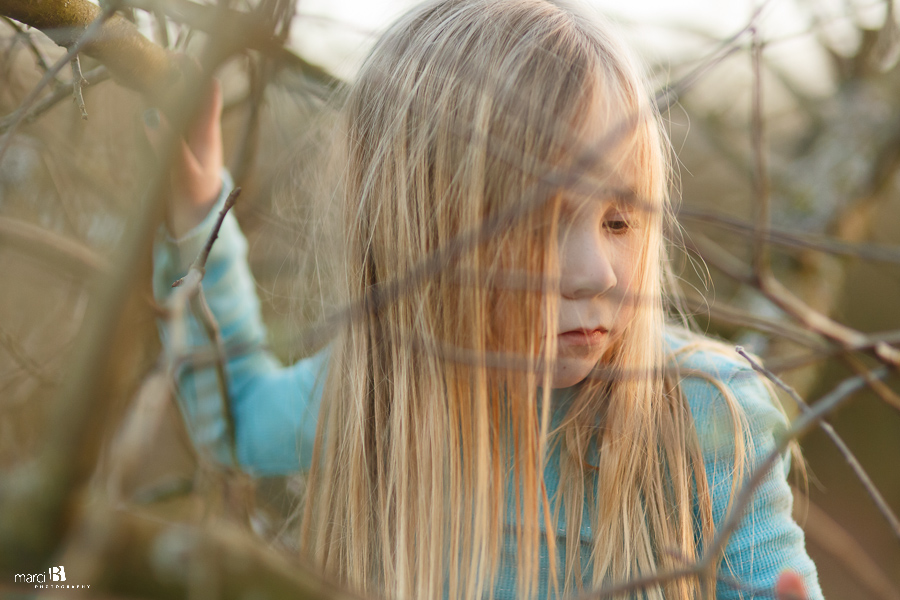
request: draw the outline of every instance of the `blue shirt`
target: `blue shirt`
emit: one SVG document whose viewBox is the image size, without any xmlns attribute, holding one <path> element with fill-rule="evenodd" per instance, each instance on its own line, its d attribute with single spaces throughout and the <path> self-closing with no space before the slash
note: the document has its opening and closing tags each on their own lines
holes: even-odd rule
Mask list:
<svg viewBox="0 0 900 600">
<path fill-rule="evenodd" d="M 308 469 L 311 461 L 327 356 L 324 352 L 285 368 L 264 348 L 266 334 L 253 281 L 246 259 L 247 244 L 233 215 L 227 215 L 209 258 L 203 285 L 206 298 L 218 322 L 229 353 L 228 375 L 235 429 L 237 459 L 242 469 L 256 475 L 281 475 Z M 822 600 L 815 567 L 805 549 L 803 532 L 791 516 L 792 494 L 786 478 L 790 462 L 785 454 L 765 476 L 726 548 L 717 589 L 717 599 L 774 598 L 774 584 L 780 572 L 790 569 L 804 577 L 810 600 Z M 743 361 L 716 352 L 700 351 L 686 354 L 678 361 L 684 372 L 703 372 L 731 391 L 746 416 L 753 447 L 749 460 L 750 471 L 773 451 L 788 424 L 757 375 Z M 703 454 L 716 526 L 724 520 L 731 492 L 733 473 L 733 439 L 730 410 L 720 389 L 705 377 L 686 375 L 681 386 L 690 408 Z M 209 452 L 212 458 L 228 465 L 231 461 L 216 374 L 211 368 L 194 368 L 187 361 L 178 374 L 179 404 L 198 452 Z M 169 297 L 172 282 L 184 275 L 204 244 L 232 183 L 225 172 L 223 190 L 216 206 L 201 224 L 177 241 L 161 230 L 154 251 L 153 291 L 160 302 Z M 515 535 L 507 535 L 494 595 L 499 600 L 515 597 Z M 185 319 L 189 349 L 197 350 L 209 348 L 206 336 L 194 318 Z M 554 498 L 559 482 L 558 462 L 550 457 L 544 476 L 548 497 Z M 582 562 L 589 556 L 592 539 L 588 518 L 584 518 L 581 531 Z M 548 555 L 542 547 L 539 593 L 547 591 Z M 665 336 L 669 351 L 675 352 L 687 342 L 673 330 Z M 561 561 L 565 561 L 565 525 L 561 517 L 558 534 Z M 167 347 L 168 327 L 161 325 L 161 335 Z M 585 585 L 590 585 L 588 564 L 584 561 Z"/>
</svg>

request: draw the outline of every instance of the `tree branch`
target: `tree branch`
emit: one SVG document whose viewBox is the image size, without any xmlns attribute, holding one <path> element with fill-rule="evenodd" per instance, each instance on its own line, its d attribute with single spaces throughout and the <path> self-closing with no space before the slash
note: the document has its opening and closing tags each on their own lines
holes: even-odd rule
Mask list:
<svg viewBox="0 0 900 600">
<path fill-rule="evenodd" d="M 180 66 L 166 50 L 146 39 L 131 22 L 120 16 L 112 14 L 113 10 L 101 8 L 87 0 L 43 0 L 39 2 L 28 0 L 0 0 L 0 13 L 43 31 L 53 42 L 71 49 L 80 39 L 85 54 L 98 60 L 108 68 L 117 81 L 152 98 L 159 98 L 170 93 L 172 87 L 182 80 Z M 84 36 L 93 22 L 103 23 L 89 36 Z"/>
<path fill-rule="evenodd" d="M 823 420 L 818 424 L 832 441 L 862 484 L 873 501 L 892 529 L 896 537 L 900 540 L 900 522 L 856 457 L 828 421 Z M 757 362 L 738 345 L 735 350 L 746 359 L 753 369 L 762 374 L 789 395 L 803 414 L 811 410 L 809 406 L 792 387 L 788 385 L 776 375 Z"/>
</svg>

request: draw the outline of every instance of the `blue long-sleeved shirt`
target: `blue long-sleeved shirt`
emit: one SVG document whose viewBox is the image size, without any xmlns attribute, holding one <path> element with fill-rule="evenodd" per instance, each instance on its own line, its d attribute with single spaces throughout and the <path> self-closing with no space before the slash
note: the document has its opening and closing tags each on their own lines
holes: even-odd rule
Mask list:
<svg viewBox="0 0 900 600">
<path fill-rule="evenodd" d="M 324 352 L 285 368 L 264 348 L 265 334 L 254 283 L 246 260 L 247 244 L 234 217 L 228 214 L 209 258 L 203 285 L 206 298 L 218 322 L 227 347 L 239 350 L 228 362 L 228 379 L 235 427 L 237 460 L 242 468 L 256 475 L 288 474 L 309 468 L 328 354 Z M 792 494 L 786 479 L 790 458 L 785 454 L 766 475 L 727 545 L 716 593 L 719 599 L 774 598 L 774 583 L 781 571 L 796 570 L 805 580 L 810 600 L 822 600 L 815 567 L 805 550 L 803 533 L 791 516 Z M 751 470 L 773 451 L 788 423 L 755 373 L 741 361 L 717 353 L 701 351 L 687 354 L 678 362 L 685 373 L 701 371 L 713 377 L 732 392 L 746 415 L 753 446 L 749 464 Z M 682 383 L 701 445 L 712 501 L 714 522 L 718 525 L 724 520 L 732 487 L 733 445 L 730 410 L 720 390 L 703 377 L 686 376 Z M 212 368 L 194 368 L 186 361 L 178 376 L 180 406 L 196 446 L 222 463 L 231 463 L 217 380 Z M 184 275 L 199 252 L 232 185 L 227 173 L 223 174 L 223 190 L 215 208 L 203 222 L 179 240 L 173 240 L 161 229 L 154 251 L 153 293 L 163 302 L 171 292 L 171 283 Z M 510 533 L 505 542 L 494 595 L 499 600 L 515 597 L 515 537 Z M 185 323 L 190 349 L 208 348 L 208 342 L 198 323 L 188 316 Z M 592 542 L 589 519 L 584 519 L 580 535 L 586 586 L 590 586 L 588 556 Z M 544 475 L 549 499 L 555 497 L 559 481 L 558 462 L 551 456 Z M 549 559 L 544 546 L 539 591 L 546 591 Z M 686 342 L 673 331 L 666 336 L 670 352 L 676 350 Z M 561 561 L 565 561 L 565 525 L 561 517 L 558 532 Z M 160 326 L 164 343 L 168 336 L 168 325 Z M 566 392 L 553 393 L 564 403 Z"/>
</svg>

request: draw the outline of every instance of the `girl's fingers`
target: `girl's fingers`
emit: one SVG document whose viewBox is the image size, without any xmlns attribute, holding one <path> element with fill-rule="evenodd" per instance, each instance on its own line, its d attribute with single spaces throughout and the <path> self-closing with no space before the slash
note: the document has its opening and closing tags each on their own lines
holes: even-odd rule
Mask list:
<svg viewBox="0 0 900 600">
<path fill-rule="evenodd" d="M 776 598 L 779 600 L 807 600 L 807 596 L 803 580 L 797 573 L 790 571 L 786 571 L 780 575 L 776 583 Z"/>
<path fill-rule="evenodd" d="M 191 149 L 201 164 L 205 165 L 220 162 L 217 153 L 221 152 L 221 131 L 220 120 L 222 112 L 222 94 L 220 82 L 216 79 L 211 79 L 209 88 L 188 136 L 188 141 Z"/>
<path fill-rule="evenodd" d="M 183 139 L 178 142 L 177 157 L 173 165 L 173 176 L 179 183 L 179 187 L 184 189 L 189 197 L 193 196 L 191 188 L 193 187 L 195 181 L 203 176 L 203 169 L 201 164 L 187 143 Z"/>
</svg>

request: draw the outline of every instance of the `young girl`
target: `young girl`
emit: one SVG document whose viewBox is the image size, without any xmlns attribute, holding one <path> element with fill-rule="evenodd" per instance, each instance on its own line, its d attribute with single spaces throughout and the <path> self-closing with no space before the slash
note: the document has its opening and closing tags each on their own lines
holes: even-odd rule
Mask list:
<svg viewBox="0 0 900 600">
<path fill-rule="evenodd" d="M 229 348 L 237 349 L 227 364 L 239 466 L 258 475 L 310 471 L 302 512 L 300 548 L 326 572 L 363 594 L 389 598 L 545 598 L 569 595 L 688 566 L 703 556 L 738 490 L 785 432 L 786 422 L 765 385 L 728 349 L 667 323 L 663 312 L 667 263 L 662 231 L 670 213 L 665 145 L 653 104 L 631 58 L 606 23 L 562 2 L 542 0 L 437 0 L 412 11 L 380 38 L 343 105 L 343 128 L 335 134 L 341 148 L 342 302 L 349 306 L 325 352 L 284 369 L 263 348 L 265 334 L 238 224 L 229 214 L 211 254 L 203 287 Z M 764 477 L 713 575 L 664 580 L 626 596 L 691 599 L 714 589 L 717 598 L 772 597 L 779 572 L 792 569 L 804 579 L 809 598 L 821 598 L 816 576 L 791 510 L 787 455 Z M 168 225 L 156 248 L 154 286 L 160 300 L 185 272 L 204 242 L 231 183 L 221 166 L 217 91 L 184 151 Z M 179 376 L 180 398 L 196 444 L 229 462 L 217 380 L 212 369 L 187 366 Z M 200 328 L 189 322 L 192 344 L 208 346 Z"/>
</svg>

